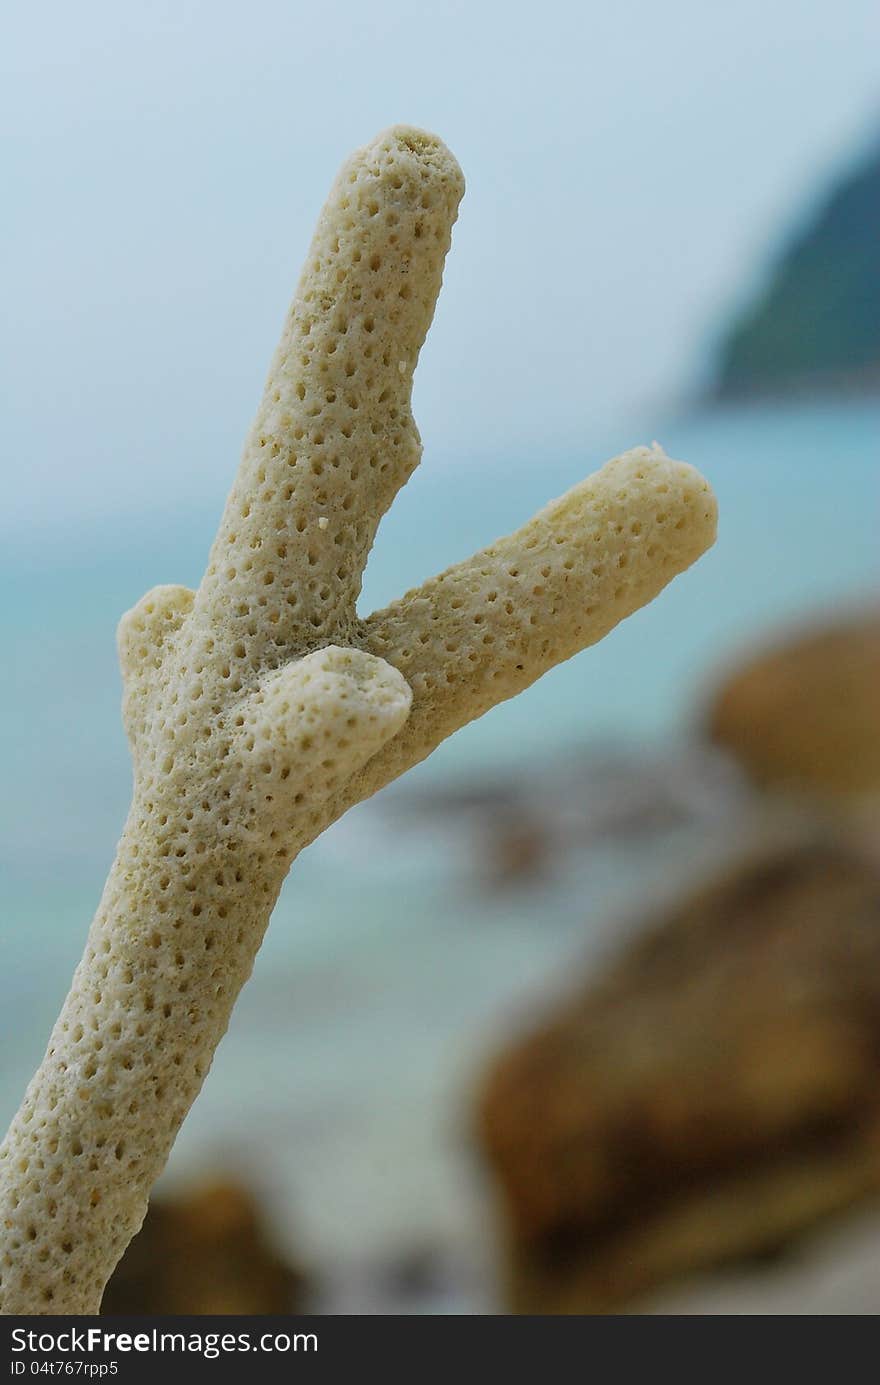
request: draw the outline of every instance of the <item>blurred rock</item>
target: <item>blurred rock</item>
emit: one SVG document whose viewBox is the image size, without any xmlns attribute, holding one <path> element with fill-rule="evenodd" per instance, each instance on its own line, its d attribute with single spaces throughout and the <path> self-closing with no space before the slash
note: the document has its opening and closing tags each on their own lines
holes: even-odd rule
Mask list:
<svg viewBox="0 0 880 1385">
<path fill-rule="evenodd" d="M 233 1182 L 213 1181 L 176 1200 L 153 1198 L 142 1231 L 135 1237 L 106 1288 L 102 1314 L 278 1314 L 298 1311 L 304 1287 L 303 1275 L 284 1262 L 269 1242 L 263 1220 L 250 1194 Z"/>
<path fill-rule="evenodd" d="M 659 921 L 612 968 L 499 1058 L 484 1084 L 479 1109 L 479 1139 L 499 1188 L 506 1243 L 507 1294 L 512 1311 L 531 1313 L 602 1313 L 629 1306 L 651 1290 L 727 1263 L 766 1261 L 789 1251 L 812 1229 L 880 1191 L 880 872 L 874 863 L 823 830 L 801 827 L 795 838 L 753 853 Z"/>
<path fill-rule="evenodd" d="M 729 678 L 719 692 L 708 715 L 711 738 L 732 753 L 758 786 L 799 791 L 826 797 L 843 798 L 880 793 L 880 610 L 875 610 L 796 637 L 751 660 Z"/>
<path fill-rule="evenodd" d="M 519 819 L 512 810 L 496 815 L 486 833 L 485 851 L 489 884 L 494 887 L 510 887 L 519 888 L 542 881 L 548 875 L 553 845 L 543 825 L 537 818 L 529 816 L 525 811 Z"/>
<path fill-rule="evenodd" d="M 571 753 L 563 759 L 535 761 L 516 774 L 496 773 L 490 780 L 482 773 L 478 782 L 403 788 L 385 802 L 385 811 L 403 831 L 439 823 L 448 836 L 459 833 L 465 840 L 482 883 L 494 890 L 546 886 L 574 863 L 576 867 L 613 845 L 657 843 L 696 826 L 726 825 L 732 817 L 751 810 L 752 792 L 726 756 L 705 745 L 682 745 L 662 755 L 646 747 L 637 749 L 596 746 Z"/>
<path fill-rule="evenodd" d="M 734 323 L 721 344 L 717 378 L 711 394 L 720 399 L 740 399 L 760 395 L 806 394 L 813 400 L 819 391 L 864 390 L 876 393 L 880 387 L 880 263 L 876 251 L 880 220 L 880 143 L 875 139 L 855 166 L 845 169 L 805 223 L 801 221 L 757 298 Z"/>
</svg>

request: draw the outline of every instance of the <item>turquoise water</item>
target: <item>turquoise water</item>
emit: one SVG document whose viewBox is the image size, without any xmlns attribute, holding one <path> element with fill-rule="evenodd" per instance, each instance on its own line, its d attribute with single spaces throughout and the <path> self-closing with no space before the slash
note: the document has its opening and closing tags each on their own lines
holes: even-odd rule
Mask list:
<svg viewBox="0 0 880 1385">
<path fill-rule="evenodd" d="M 667 451 L 703 468 L 720 498 L 720 529 L 717 547 L 651 606 L 630 619 L 595 649 L 554 671 L 530 691 L 457 735 L 418 773 L 435 776 L 572 741 L 666 735 L 686 726 L 707 678 L 719 664 L 762 632 L 859 597 L 877 586 L 880 503 L 880 405 L 841 405 L 745 410 L 653 425 Z M 83 881 L 96 886 L 124 815 L 129 789 L 128 761 L 120 725 L 114 630 L 119 614 L 155 582 L 197 582 L 224 495 L 222 482 L 201 510 L 120 517 L 112 532 L 81 519 L 65 533 L 17 535 L 7 541 L 0 563 L 0 605 L 5 643 L 5 676 L 0 687 L 6 781 L 2 827 L 3 870 L 24 889 Z M 361 606 L 370 609 L 506 531 L 622 447 L 651 439 L 621 428 L 575 457 L 525 457 L 446 464 L 428 457 L 384 521 L 368 568 Z"/>
<path fill-rule="evenodd" d="M 470 887 L 468 847 L 459 837 L 399 832 L 385 823 L 381 802 L 355 810 L 296 864 L 227 1041 L 171 1162 L 180 1171 L 209 1157 L 245 1164 L 282 1192 L 292 1225 L 318 1256 L 343 1254 L 351 1236 L 370 1248 L 418 1234 L 452 1237 L 476 1206 L 457 1154 L 462 1092 L 509 1001 L 564 963 L 599 917 L 626 904 L 628 865 L 612 853 L 601 870 L 552 896 L 488 899 Z M 363 608 L 377 605 L 518 524 L 616 451 L 657 436 L 669 453 L 699 465 L 718 492 L 719 544 L 697 566 L 602 643 L 453 739 L 407 780 L 411 784 L 517 765 L 591 743 L 662 747 L 685 738 L 720 667 L 765 634 L 877 593 L 880 504 L 880 404 L 863 402 L 751 409 L 657 422 L 640 435 L 625 429 L 592 441 L 580 457 L 525 456 L 444 462 L 429 456 L 383 524 L 365 584 Z M 127 807 L 130 769 L 120 725 L 113 631 L 119 614 L 155 582 L 197 582 L 224 494 L 220 484 L 201 509 L 121 517 L 111 530 L 80 517 L 74 526 L 12 536 L 0 560 L 5 660 L 0 699 L 5 773 L 0 841 L 6 917 L 0 999 L 0 1126 L 11 1114 L 42 1047 L 81 947 Z M 659 881 L 665 869 L 660 859 L 644 863 Z"/>
</svg>

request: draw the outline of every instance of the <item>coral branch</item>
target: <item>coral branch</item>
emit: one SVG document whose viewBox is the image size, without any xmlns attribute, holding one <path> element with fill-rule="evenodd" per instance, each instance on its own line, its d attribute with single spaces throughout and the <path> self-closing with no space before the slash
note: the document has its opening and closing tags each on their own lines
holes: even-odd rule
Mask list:
<svg viewBox="0 0 880 1385">
<path fill-rule="evenodd" d="M 421 445 L 409 406 L 413 374 L 439 295 L 443 264 L 464 186 L 459 166 L 440 140 L 410 129 L 395 129 L 357 153 L 342 167 L 320 219 L 197 598 L 197 610 L 247 642 L 249 654 L 273 663 L 293 649 L 350 634 L 364 567 L 379 521 L 420 460 Z"/>
<path fill-rule="evenodd" d="M 671 460 L 656 446 L 625 453 L 544 509 L 519 530 L 422 585 L 364 622 L 364 644 L 403 671 L 413 691 L 413 711 L 403 731 L 369 769 L 370 792 L 431 752 L 443 739 L 493 706 L 523 690 L 553 666 L 604 637 L 618 622 L 654 598 L 665 585 L 703 552 L 714 536 L 717 509 L 707 482 L 691 466 Z"/>
<path fill-rule="evenodd" d="M 329 646 L 312 653 L 268 676 L 259 690 L 243 703 L 237 720 L 242 723 L 235 741 L 244 780 L 256 779 L 264 786 L 267 809 L 286 792 L 289 812 L 303 803 L 320 803 L 344 785 L 403 726 L 411 705 L 411 691 L 402 675 L 382 659 L 358 650 Z"/>
<path fill-rule="evenodd" d="M 455 729 L 524 688 L 554 664 L 598 639 L 694 561 L 715 538 L 715 499 L 698 473 L 653 448 L 629 452 L 546 508 L 526 526 L 362 622 L 355 613 L 363 569 L 381 516 L 420 459 L 420 444 L 410 409 L 412 375 L 432 314 L 463 183 L 456 161 L 437 138 L 401 126 L 380 136 L 343 166 L 321 218 L 200 588 L 156 587 L 123 618 L 119 631 L 125 719 L 134 765 L 133 804 L 83 956 L 45 1055 L 0 1150 L 0 1312 L 96 1312 L 107 1278 L 144 1217 L 148 1196 L 225 1031 L 236 996 L 248 976 L 284 877 L 299 850 L 349 807 L 419 760 Z"/>
</svg>

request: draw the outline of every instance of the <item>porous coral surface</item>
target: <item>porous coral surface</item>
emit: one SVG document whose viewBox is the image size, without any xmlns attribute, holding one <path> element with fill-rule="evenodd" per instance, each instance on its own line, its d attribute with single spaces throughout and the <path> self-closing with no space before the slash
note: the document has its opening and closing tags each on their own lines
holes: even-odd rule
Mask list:
<svg viewBox="0 0 880 1385">
<path fill-rule="evenodd" d="M 653 447 L 629 452 L 540 512 L 523 528 L 363 621 L 355 612 L 363 569 L 381 517 L 420 459 L 421 446 L 409 405 L 412 376 L 432 315 L 464 179 L 441 140 L 405 126 L 383 133 L 343 165 L 321 217 L 199 590 L 158 586 L 121 620 L 119 635 L 126 725 L 134 764 L 133 804 L 87 944 L 45 1055 L 0 1150 L 0 1311 L 7 1313 L 97 1313 L 105 1283 L 145 1214 L 149 1193 L 205 1075 L 255 957 L 283 880 L 296 854 L 332 820 L 420 760 L 452 732 L 604 634 L 696 559 L 715 538 L 715 500 L 700 474 Z"/>
</svg>

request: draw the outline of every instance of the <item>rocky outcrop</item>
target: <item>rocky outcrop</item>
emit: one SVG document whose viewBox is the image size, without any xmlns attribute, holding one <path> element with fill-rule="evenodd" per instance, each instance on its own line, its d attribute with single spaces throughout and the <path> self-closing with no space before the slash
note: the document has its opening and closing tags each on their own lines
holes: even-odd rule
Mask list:
<svg viewBox="0 0 880 1385">
<path fill-rule="evenodd" d="M 507 1292 L 511 1310 L 528 1313 L 603 1313 L 638 1304 L 651 1290 L 724 1264 L 776 1257 L 822 1223 L 880 1191 L 880 871 L 854 849 L 823 832 L 801 829 L 791 838 L 753 853 L 661 919 L 616 964 L 498 1058 L 485 1081 L 479 1105 L 479 1140 L 497 1184 L 507 1252 Z"/>
<path fill-rule="evenodd" d="M 102 1305 L 102 1314 L 171 1314 L 186 1315 L 285 1314 L 299 1309 L 305 1282 L 300 1272 L 287 1264 L 269 1242 L 263 1220 L 250 1194 L 235 1183 L 214 1180 L 176 1199 L 153 1198 L 143 1227 L 129 1247 L 107 1286 Z"/>
<path fill-rule="evenodd" d="M 727 828 L 731 819 L 751 810 L 752 793 L 740 771 L 718 749 L 697 743 L 663 752 L 645 746 L 573 748 L 565 757 L 536 756 L 514 773 L 482 773 L 475 782 L 408 788 L 385 800 L 384 812 L 400 832 L 417 828 L 442 831 L 465 839 L 481 883 L 494 890 L 557 889 L 563 874 L 607 850 L 610 844 L 635 851 L 698 828 Z"/>
<path fill-rule="evenodd" d="M 710 738 L 733 754 L 754 782 L 762 788 L 792 790 L 834 800 L 880 793 L 880 607 L 785 640 L 732 672 L 717 694 L 707 716 Z"/>
<path fill-rule="evenodd" d="M 840 179 L 824 203 L 791 241 L 770 276 L 766 289 L 743 313 L 722 342 L 715 396 L 724 399 L 822 389 L 880 389 L 880 257 L 876 254 L 880 229 L 880 143 Z"/>
</svg>

